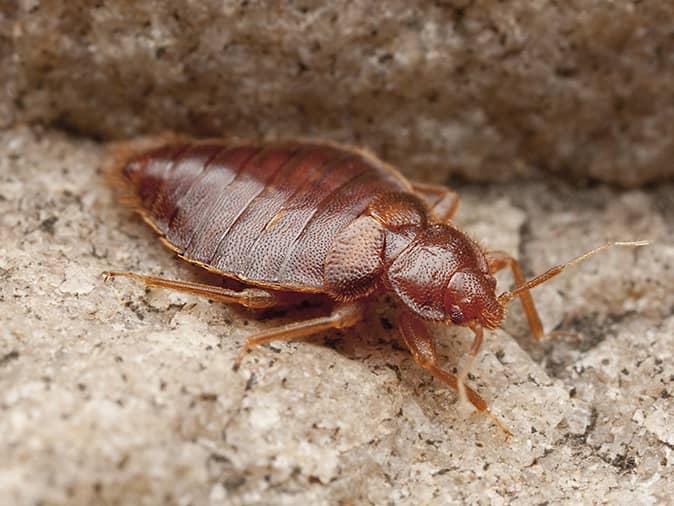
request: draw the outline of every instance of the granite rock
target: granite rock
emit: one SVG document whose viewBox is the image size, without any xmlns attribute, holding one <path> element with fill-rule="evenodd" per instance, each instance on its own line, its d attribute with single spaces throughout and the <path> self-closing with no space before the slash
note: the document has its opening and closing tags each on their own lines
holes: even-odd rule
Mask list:
<svg viewBox="0 0 674 506">
<path fill-rule="evenodd" d="M 13 505 L 50 504 L 479 504 L 668 504 L 674 484 L 673 382 L 674 318 L 674 186 L 620 192 L 602 185 L 580 191 L 559 181 L 460 186 L 463 200 L 458 222 L 488 247 L 504 249 L 521 257 L 529 276 L 609 239 L 653 239 L 653 245 L 638 249 L 612 249 L 534 291 L 546 328 L 578 333 L 532 344 L 518 306 L 513 307 L 503 329 L 490 333 L 470 381 L 490 402 L 494 412 L 516 435 L 506 444 L 487 418 L 463 415 L 455 396 L 414 365 L 392 326 L 392 300 L 383 297 L 367 320 L 351 331 L 329 333 L 303 342 L 273 344 L 253 352 L 237 372 L 231 366 L 244 337 L 257 330 L 301 317 L 321 307 L 300 308 L 263 317 L 192 297 L 143 287 L 121 278 L 104 284 L 98 274 L 107 268 L 125 269 L 186 279 L 203 279 L 204 275 L 166 251 L 149 228 L 116 203 L 100 171 L 105 156 L 99 143 L 50 130 L 22 127 L 0 132 L 0 441 L 0 496 Z M 471 335 L 457 328 L 437 327 L 441 355 L 449 368 L 461 363 Z M 507 287 L 511 279 L 505 272 L 498 282 Z"/>
<path fill-rule="evenodd" d="M 123 138 L 171 129 L 193 134 L 274 138 L 292 136 L 312 136 L 368 146 L 407 172 L 444 182 L 449 174 L 475 180 L 500 180 L 555 172 L 574 179 L 606 181 L 633 186 L 674 176 L 674 4 L 657 0 L 613 2 L 594 0 L 561 2 L 520 0 L 505 2 L 453 0 L 434 1 L 304 0 L 255 1 L 185 0 L 118 2 L 107 0 L 8 0 L 0 8 L 0 124 L 46 121 L 93 138 Z"/>
</svg>

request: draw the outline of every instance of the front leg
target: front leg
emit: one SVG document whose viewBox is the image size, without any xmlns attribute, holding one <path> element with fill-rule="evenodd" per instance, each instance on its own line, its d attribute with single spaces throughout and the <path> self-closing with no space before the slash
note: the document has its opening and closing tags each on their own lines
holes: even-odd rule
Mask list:
<svg viewBox="0 0 674 506">
<path fill-rule="evenodd" d="M 495 273 L 505 268 L 510 268 L 513 274 L 517 289 L 525 284 L 526 280 L 520 264 L 514 257 L 502 251 L 491 251 L 486 254 L 490 272 Z M 523 290 L 519 296 L 526 317 L 531 331 L 535 339 L 539 341 L 545 336 L 544 329 L 530 292 L 529 290 Z"/>
<path fill-rule="evenodd" d="M 437 358 L 435 344 L 424 323 L 404 310 L 399 317 L 399 329 L 405 342 L 417 364 L 428 371 L 435 377 L 457 393 L 461 392 L 460 378 L 453 374 L 437 366 Z M 502 432 L 507 440 L 512 435 L 511 431 L 491 412 L 487 403 L 477 392 L 467 386 L 463 386 L 466 398 L 475 408 L 479 412 L 489 417 Z"/>
</svg>

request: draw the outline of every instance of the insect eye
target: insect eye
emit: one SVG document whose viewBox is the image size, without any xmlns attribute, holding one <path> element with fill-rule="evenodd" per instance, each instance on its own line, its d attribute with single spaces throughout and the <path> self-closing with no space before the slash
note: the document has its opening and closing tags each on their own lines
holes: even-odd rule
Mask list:
<svg viewBox="0 0 674 506">
<path fill-rule="evenodd" d="M 456 324 L 460 324 L 463 320 L 463 313 L 458 305 L 451 305 L 449 309 L 449 313 L 452 323 Z"/>
</svg>

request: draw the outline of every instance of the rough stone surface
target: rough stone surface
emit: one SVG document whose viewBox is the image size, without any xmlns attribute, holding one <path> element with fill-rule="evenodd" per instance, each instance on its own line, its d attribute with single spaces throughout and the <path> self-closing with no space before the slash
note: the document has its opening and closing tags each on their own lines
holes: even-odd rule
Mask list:
<svg viewBox="0 0 674 506">
<path fill-rule="evenodd" d="M 4 0 L 0 8 L 1 122 L 38 121 L 55 123 L 92 137 L 117 138 L 172 129 L 193 133 L 257 137 L 314 136 L 367 145 L 408 171 L 442 180 L 449 172 L 472 179 L 493 180 L 549 172 L 631 185 L 673 177 L 674 169 L 674 2 L 658 0 L 607 2 L 602 0 L 481 2 L 409 0 L 261 1 L 184 0 L 119 2 L 100 0 Z"/>
<path fill-rule="evenodd" d="M 460 222 L 487 246 L 517 253 L 531 275 L 609 239 L 651 238 L 656 243 L 637 250 L 613 249 L 535 291 L 546 327 L 580 333 L 537 345 L 531 343 L 519 308 L 514 306 L 503 330 L 490 333 L 471 380 L 517 437 L 506 444 L 486 418 L 462 416 L 455 396 L 415 366 L 390 325 L 393 315 L 391 300 L 380 300 L 366 321 L 351 332 L 331 333 L 308 342 L 270 345 L 253 353 L 237 373 L 231 366 L 245 335 L 322 309 L 302 308 L 261 318 L 200 299 L 142 287 L 121 278 L 104 284 L 98 275 L 103 269 L 118 268 L 190 279 L 204 277 L 162 248 L 152 231 L 115 202 L 100 173 L 103 151 L 96 143 L 36 129 L 20 128 L 0 133 L 0 498 L 12 505 L 147 504 L 544 504 L 669 504 L 674 486 L 674 293 L 674 185 L 624 192 L 602 186 L 578 191 L 559 182 L 464 186 Z M 449 368 L 460 362 L 470 337 L 464 330 L 436 328 Z"/>
</svg>

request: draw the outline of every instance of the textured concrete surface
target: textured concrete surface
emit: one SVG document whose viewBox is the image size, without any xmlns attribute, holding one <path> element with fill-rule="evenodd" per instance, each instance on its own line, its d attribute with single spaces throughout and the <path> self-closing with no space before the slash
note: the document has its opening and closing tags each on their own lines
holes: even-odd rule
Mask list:
<svg viewBox="0 0 674 506">
<path fill-rule="evenodd" d="M 3 0 L 0 11 L 0 125 L 20 121 L 51 122 L 91 137 L 115 138 L 173 129 L 188 133 L 269 137 L 306 135 L 367 144 L 404 169 L 438 179 L 450 173 L 487 181 L 549 172 L 632 185 L 674 176 L 674 2 L 658 0 L 607 2 L 603 0 L 555 1 L 396 0 L 377 3 L 370 0 L 299 1 L 147 0 L 128 2 L 104 0 Z"/>
<path fill-rule="evenodd" d="M 503 330 L 490 333 L 470 382 L 491 402 L 494 411 L 517 436 L 506 445 L 487 419 L 462 416 L 454 395 L 415 366 L 392 328 L 392 301 L 380 300 L 365 322 L 350 332 L 336 332 L 300 343 L 274 344 L 252 354 L 237 373 L 231 365 L 246 334 L 321 310 L 311 306 L 260 317 L 197 298 L 144 288 L 124 279 L 103 283 L 98 273 L 113 267 L 188 279 L 204 279 L 197 271 L 174 258 L 147 227 L 116 203 L 101 178 L 102 150 L 98 144 L 46 130 L 18 128 L 0 134 L 0 494 L 7 505 L 140 504 L 544 504 L 670 504 L 674 480 L 674 241 L 674 185 L 624 192 L 602 186 L 579 190 L 558 182 L 462 186 L 463 204 L 458 221 L 486 245 L 518 254 L 530 275 L 610 239 L 651 238 L 655 244 L 636 250 L 615 249 L 605 253 L 534 292 L 547 328 L 578 332 L 540 345 L 531 344 L 519 307 L 514 306 Z M 460 362 L 470 336 L 464 331 L 444 327 L 435 329 L 449 368 Z"/>
</svg>

